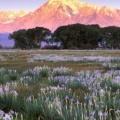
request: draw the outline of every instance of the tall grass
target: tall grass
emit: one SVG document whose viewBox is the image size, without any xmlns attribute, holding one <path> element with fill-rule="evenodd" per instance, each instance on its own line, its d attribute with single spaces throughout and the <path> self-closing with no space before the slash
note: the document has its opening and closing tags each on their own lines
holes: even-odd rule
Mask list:
<svg viewBox="0 0 120 120">
<path fill-rule="evenodd" d="M 72 70 L 64 67 L 56 68 L 52 69 L 46 66 L 42 67 L 36 67 L 33 69 L 29 69 L 20 74 L 20 77 L 16 80 L 8 80 L 5 84 L 1 84 L 0 91 L 0 104 L 1 114 L 4 113 L 13 117 L 11 119 L 37 120 L 41 119 L 42 120 L 84 120 L 91 119 L 91 120 L 95 119 L 100 120 L 113 120 L 111 119 L 118 120 L 120 117 L 120 81 L 117 81 L 117 78 L 119 78 L 120 72 L 119 70 L 115 71 L 110 71 L 103 73 L 99 70 L 91 71 L 87 71 L 75 72 Z M 42 86 L 43 83 L 46 83 L 47 86 Z M 11 109 L 14 113 L 8 113 Z M 13 74 L 18 72 L 16 71 L 12 71 Z M 4 119 L 3 115 L 0 117 Z"/>
</svg>

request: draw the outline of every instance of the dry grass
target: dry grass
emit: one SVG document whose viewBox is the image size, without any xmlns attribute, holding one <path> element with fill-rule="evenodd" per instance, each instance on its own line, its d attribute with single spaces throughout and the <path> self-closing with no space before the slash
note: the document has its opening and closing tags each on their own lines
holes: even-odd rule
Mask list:
<svg viewBox="0 0 120 120">
<path fill-rule="evenodd" d="M 0 51 L 0 55 L 4 56 L 6 60 L 4 61 L 0 61 L 0 68 L 15 69 L 21 72 L 24 70 L 31 68 L 33 68 L 37 66 L 43 66 L 45 65 L 51 67 L 51 68 L 65 66 L 63 67 L 71 68 L 76 71 L 87 70 L 104 69 L 99 63 L 89 63 L 83 62 L 85 63 L 79 62 L 49 62 L 45 61 L 43 62 L 39 61 L 31 63 L 29 63 L 27 62 L 27 58 L 32 54 L 51 54 L 64 55 L 68 55 L 85 56 L 111 56 L 120 57 L 120 50 L 95 50 L 81 50 L 76 51 L 60 50 L 25 50 L 27 51 L 23 50 L 5 50 L 3 51 L 4 50 Z"/>
</svg>

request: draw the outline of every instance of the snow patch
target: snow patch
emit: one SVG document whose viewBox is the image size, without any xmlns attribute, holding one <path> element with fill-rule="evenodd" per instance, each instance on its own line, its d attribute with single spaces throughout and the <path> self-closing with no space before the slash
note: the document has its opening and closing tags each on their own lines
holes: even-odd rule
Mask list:
<svg viewBox="0 0 120 120">
<path fill-rule="evenodd" d="M 8 24 L 14 22 L 14 20 L 10 20 L 3 23 L 4 24 Z"/>
</svg>

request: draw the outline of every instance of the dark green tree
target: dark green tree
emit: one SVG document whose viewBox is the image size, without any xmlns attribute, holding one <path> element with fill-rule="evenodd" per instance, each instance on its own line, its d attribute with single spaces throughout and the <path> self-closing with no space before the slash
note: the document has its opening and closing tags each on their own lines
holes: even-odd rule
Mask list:
<svg viewBox="0 0 120 120">
<path fill-rule="evenodd" d="M 59 28 L 55 30 L 53 40 L 56 42 L 60 42 L 64 49 L 93 49 L 97 47 L 98 47 L 98 42 L 100 42 L 102 38 L 102 34 L 101 36 L 99 26 L 95 25 L 86 25 L 78 24 L 75 24 L 66 26 L 59 27 Z"/>
<path fill-rule="evenodd" d="M 41 42 L 49 42 L 51 34 L 51 31 L 49 29 L 41 27 L 35 27 L 37 28 L 27 29 L 29 30 L 22 29 L 14 32 L 9 35 L 9 39 L 14 39 L 15 42 L 14 47 L 16 48 L 27 49 L 36 48 L 40 48 L 41 46 Z"/>
<path fill-rule="evenodd" d="M 9 39 L 14 39 L 15 42 L 14 47 L 17 48 L 26 49 L 28 45 L 28 43 L 26 35 L 26 30 L 25 29 L 21 29 L 17 31 L 16 31 L 9 35 Z"/>
<path fill-rule="evenodd" d="M 117 49 L 115 48 L 120 48 L 120 27 L 110 26 L 108 27 L 102 28 L 102 32 L 104 35 L 103 39 L 104 43 L 104 46 L 107 48 L 112 48 Z"/>
<path fill-rule="evenodd" d="M 38 48 L 40 46 L 35 42 L 36 38 L 36 35 L 34 27 L 33 29 L 28 29 L 26 33 L 28 44 L 30 49 L 31 48 Z"/>
<path fill-rule="evenodd" d="M 51 31 L 49 29 L 41 27 L 37 27 L 33 30 L 35 30 L 35 38 L 34 42 L 41 47 L 41 42 L 45 42 L 48 43 L 50 39 L 49 35 L 50 37 L 51 35 Z"/>
</svg>

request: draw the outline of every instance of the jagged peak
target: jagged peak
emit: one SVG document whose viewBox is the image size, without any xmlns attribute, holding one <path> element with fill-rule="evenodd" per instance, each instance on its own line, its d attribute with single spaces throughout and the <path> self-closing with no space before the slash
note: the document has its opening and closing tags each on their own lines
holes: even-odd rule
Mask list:
<svg viewBox="0 0 120 120">
<path fill-rule="evenodd" d="M 49 5 L 50 4 L 56 3 L 60 4 L 59 3 L 69 4 L 79 2 L 78 0 L 48 0 Z"/>
<path fill-rule="evenodd" d="M 82 2 L 78 0 L 48 0 L 48 2 L 51 6 L 51 3 L 53 6 L 53 4 L 57 6 L 60 4 L 68 5 L 72 7 L 72 8 L 76 8 L 76 5 L 79 5 L 81 7 L 88 6 L 93 8 L 97 10 L 97 9 L 100 10 L 103 6 L 104 8 L 104 6 L 96 5 L 97 4 L 92 4 L 84 2 Z M 107 9 L 110 9 L 112 11 L 116 10 L 116 8 L 112 8 L 112 7 L 105 6 Z"/>
<path fill-rule="evenodd" d="M 78 0 L 48 0 L 48 4 L 54 6 L 56 9 L 59 5 L 63 4 L 61 5 L 66 5 L 75 10 L 80 8 L 89 6 L 90 7 L 97 9 L 99 8 L 100 10 L 101 7 L 97 5 L 91 4 L 84 2 L 82 2 Z"/>
<path fill-rule="evenodd" d="M 48 4 L 53 6 L 55 6 L 53 7 L 57 9 L 59 6 L 63 5 L 61 6 L 66 6 L 66 5 L 70 7 L 71 8 L 76 11 L 78 9 L 77 5 L 81 3 L 77 0 L 48 0 Z"/>
<path fill-rule="evenodd" d="M 48 2 L 75 2 L 79 0 L 77 0 L 48 0 Z"/>
</svg>

